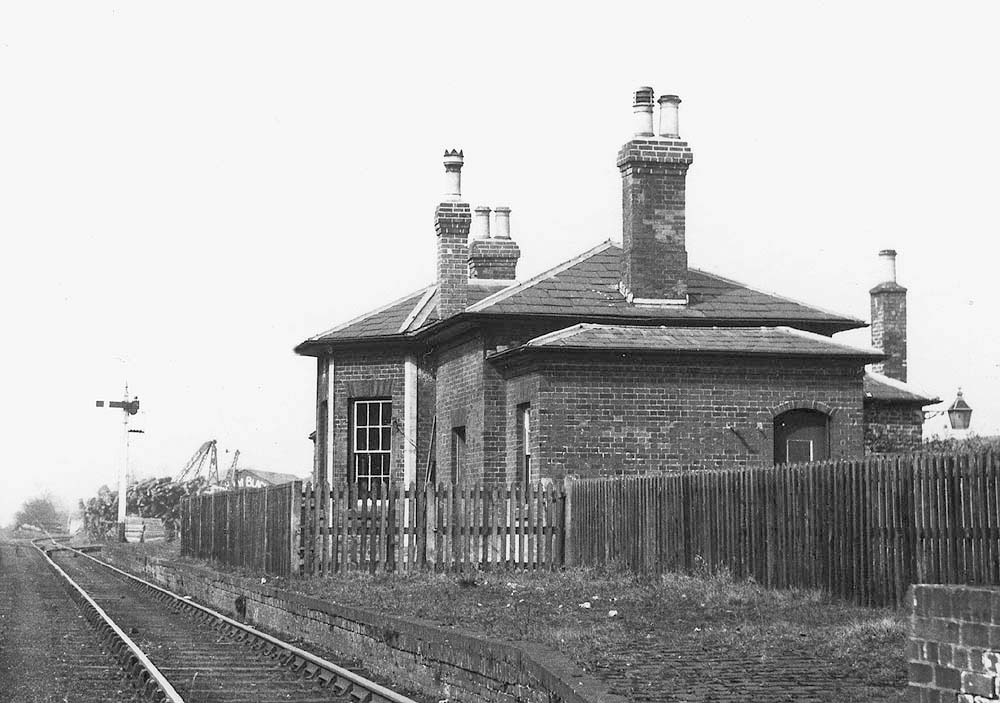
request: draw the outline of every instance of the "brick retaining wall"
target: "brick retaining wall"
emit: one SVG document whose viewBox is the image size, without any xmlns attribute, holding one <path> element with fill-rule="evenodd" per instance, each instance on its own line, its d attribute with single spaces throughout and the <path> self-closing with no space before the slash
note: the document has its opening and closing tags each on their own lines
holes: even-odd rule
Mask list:
<svg viewBox="0 0 1000 703">
<path fill-rule="evenodd" d="M 159 560 L 138 560 L 118 565 L 182 595 L 190 595 L 208 605 L 232 616 L 238 596 L 246 597 L 244 622 L 327 650 L 345 658 L 363 660 L 366 669 L 411 690 L 419 690 L 448 701 L 503 703 L 622 703 L 625 699 L 605 692 L 606 685 L 577 671 L 558 653 L 530 643 L 511 644 L 491 642 L 460 631 L 444 630 L 415 619 L 392 617 L 260 585 L 252 585 L 245 579 L 194 566 Z"/>
<path fill-rule="evenodd" d="M 909 700 L 921 703 L 984 703 L 988 701 L 1000 701 L 1000 588 L 924 584 L 914 586 L 909 593 L 912 610 L 909 649 Z"/>
</svg>

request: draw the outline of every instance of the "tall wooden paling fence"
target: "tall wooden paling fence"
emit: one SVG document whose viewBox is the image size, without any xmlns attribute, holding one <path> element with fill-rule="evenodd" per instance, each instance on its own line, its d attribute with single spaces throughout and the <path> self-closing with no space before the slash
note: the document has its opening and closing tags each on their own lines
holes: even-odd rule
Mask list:
<svg viewBox="0 0 1000 703">
<path fill-rule="evenodd" d="M 187 496 L 181 500 L 180 512 L 181 550 L 182 555 L 215 560 L 223 563 L 277 575 L 290 575 L 296 567 L 299 535 L 298 521 L 302 487 L 301 481 L 272 487 Z"/>
<path fill-rule="evenodd" d="M 401 484 L 373 486 L 371 491 L 359 491 L 357 486 L 331 489 L 328 485 L 305 486 L 301 516 L 301 573 L 308 576 L 349 571 L 402 572 L 414 570 L 461 571 L 472 569 L 547 569 L 562 566 L 565 494 L 561 485 L 541 484 L 527 486 L 431 485 L 418 489 Z"/>
<path fill-rule="evenodd" d="M 687 473 L 622 479 L 586 479 L 569 484 L 570 561 L 584 565 L 614 566 L 644 574 L 672 570 L 727 569 L 737 578 L 751 577 L 764 586 L 818 588 L 865 605 L 901 604 L 907 587 L 913 583 L 1000 584 L 1000 457 L 986 453 L 977 455 L 913 455 L 811 463 L 782 467 Z"/>
</svg>

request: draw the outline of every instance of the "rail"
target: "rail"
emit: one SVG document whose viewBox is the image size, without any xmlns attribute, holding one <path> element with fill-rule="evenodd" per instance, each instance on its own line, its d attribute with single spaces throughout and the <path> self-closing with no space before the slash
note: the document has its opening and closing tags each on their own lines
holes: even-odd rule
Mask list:
<svg viewBox="0 0 1000 703">
<path fill-rule="evenodd" d="M 189 611 L 198 611 L 228 629 L 230 633 L 241 633 L 260 641 L 270 648 L 267 653 L 297 672 L 304 672 L 307 677 L 318 679 L 326 686 L 332 686 L 339 695 L 349 694 L 354 697 L 374 703 L 416 703 L 413 699 L 398 693 L 343 667 L 248 625 L 143 579 L 72 547 L 61 545 L 60 547 L 92 561 L 100 566 L 136 583 L 158 595 L 173 602 L 175 606 Z M 99 610 L 99 608 L 80 587 L 76 586 L 82 595 Z M 73 581 L 45 554 L 47 560 L 69 580 Z M 174 691 L 175 698 L 165 698 L 172 703 L 184 703 Z M 141 650 L 132 643 L 135 650 L 141 654 Z"/>
<path fill-rule="evenodd" d="M 171 703 L 184 703 L 183 699 L 143 651 L 71 577 L 50 558 L 49 554 L 37 543 L 49 539 L 55 544 L 55 540 L 50 537 L 32 540 L 33 544 L 49 564 L 74 590 L 76 594 L 83 601 L 85 614 L 88 622 L 102 633 L 107 640 L 117 640 L 118 644 L 109 646 L 121 665 L 132 677 L 139 680 L 143 695 L 157 701 L 167 701 Z"/>
</svg>

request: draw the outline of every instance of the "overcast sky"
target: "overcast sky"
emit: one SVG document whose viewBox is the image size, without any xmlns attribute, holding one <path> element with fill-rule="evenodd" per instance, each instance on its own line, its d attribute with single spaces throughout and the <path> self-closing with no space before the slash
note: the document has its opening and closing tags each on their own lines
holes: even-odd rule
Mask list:
<svg viewBox="0 0 1000 703">
<path fill-rule="evenodd" d="M 223 469 L 236 448 L 243 466 L 307 474 L 311 465 L 315 363 L 290 351 L 302 338 L 428 284 L 434 276 L 432 213 L 443 189 L 441 153 L 450 146 L 465 149 L 464 191 L 470 203 L 512 207 L 512 233 L 523 252 L 518 274 L 524 278 L 621 233 L 621 195 L 615 153 L 632 132 L 631 93 L 639 84 L 682 96 L 680 128 L 696 155 L 688 176 L 688 243 L 691 265 L 866 320 L 881 247 L 899 250 L 899 281 L 909 287 L 910 381 L 949 400 L 962 385 L 979 434 L 1000 433 L 1000 332 L 998 328 L 998 55 L 994 3 L 603 3 L 598 11 L 577 3 L 454 4 L 131 2 L 0 3 L 0 299 L 3 307 L 0 525 L 26 498 L 47 489 L 68 503 L 113 481 L 120 452 L 121 412 L 95 408 L 94 400 L 120 398 L 125 379 L 144 407 L 131 457 L 139 475 L 175 475 L 205 439 L 218 439 Z M 867 329 L 847 339 L 867 342 Z"/>
</svg>

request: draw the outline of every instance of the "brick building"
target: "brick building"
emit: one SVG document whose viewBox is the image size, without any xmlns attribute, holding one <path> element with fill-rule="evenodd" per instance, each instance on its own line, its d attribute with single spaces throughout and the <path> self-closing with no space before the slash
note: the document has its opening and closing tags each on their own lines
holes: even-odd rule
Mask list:
<svg viewBox="0 0 1000 703">
<path fill-rule="evenodd" d="M 678 469 L 757 465 L 864 454 L 867 415 L 891 432 L 914 416 L 895 421 L 900 405 L 883 389 L 908 387 L 865 372 L 865 364 L 880 363 L 891 373 L 894 322 L 880 328 L 890 356 L 831 339 L 835 333 L 864 326 L 864 322 L 775 295 L 687 265 L 684 187 L 693 152 L 677 132 L 678 97 L 659 97 L 659 128 L 654 132 L 652 88 L 635 92 L 636 135 L 619 150 L 617 164 L 622 176 L 623 228 L 621 245 L 607 241 L 525 281 L 514 280 L 520 249 L 510 236 L 509 207 L 473 209 L 461 197 L 462 151 L 445 152 L 446 194 L 433 215 L 438 278 L 428 287 L 302 342 L 295 352 L 317 358 L 315 477 L 335 484 L 384 480 L 509 482 L 561 477 L 568 473 L 591 476 Z"/>
</svg>

